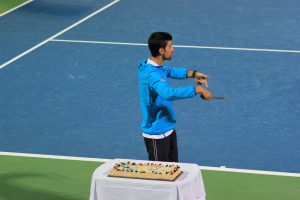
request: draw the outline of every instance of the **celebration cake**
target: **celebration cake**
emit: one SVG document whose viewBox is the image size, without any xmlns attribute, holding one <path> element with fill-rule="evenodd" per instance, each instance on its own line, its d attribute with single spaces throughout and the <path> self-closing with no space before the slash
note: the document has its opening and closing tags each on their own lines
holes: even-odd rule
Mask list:
<svg viewBox="0 0 300 200">
<path fill-rule="evenodd" d="M 133 178 L 144 179 L 159 180 L 174 181 L 182 172 L 179 165 L 171 164 L 166 165 L 159 163 L 137 163 L 129 161 L 125 162 L 117 162 L 109 171 L 109 172 L 108 176 L 115 177 L 120 177 Z"/>
</svg>

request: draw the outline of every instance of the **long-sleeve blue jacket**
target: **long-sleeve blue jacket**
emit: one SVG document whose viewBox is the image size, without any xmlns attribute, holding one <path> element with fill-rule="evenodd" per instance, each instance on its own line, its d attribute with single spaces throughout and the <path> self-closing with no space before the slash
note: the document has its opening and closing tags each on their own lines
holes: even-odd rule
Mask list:
<svg viewBox="0 0 300 200">
<path fill-rule="evenodd" d="M 183 79 L 187 79 L 187 69 L 183 68 L 174 68 L 167 66 L 154 66 L 151 64 L 147 64 L 147 59 L 141 61 L 138 67 L 139 91 L 140 97 L 140 101 L 142 113 L 142 121 L 141 128 L 144 133 L 156 135 L 157 134 L 162 134 L 166 132 L 175 128 L 176 122 L 176 117 L 175 112 L 172 105 L 173 100 L 188 98 L 195 96 L 195 90 L 194 86 L 178 87 L 174 88 L 169 85 L 168 78 Z"/>
</svg>

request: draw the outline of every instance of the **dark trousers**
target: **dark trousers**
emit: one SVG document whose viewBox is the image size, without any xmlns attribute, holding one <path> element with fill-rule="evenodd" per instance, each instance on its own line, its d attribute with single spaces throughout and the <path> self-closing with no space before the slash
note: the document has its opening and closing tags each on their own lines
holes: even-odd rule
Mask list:
<svg viewBox="0 0 300 200">
<path fill-rule="evenodd" d="M 144 140 L 148 154 L 148 159 L 151 161 L 159 161 L 174 162 L 178 162 L 178 155 L 177 140 L 176 131 L 174 130 L 170 136 L 160 139 L 154 139 L 144 138 Z"/>
</svg>

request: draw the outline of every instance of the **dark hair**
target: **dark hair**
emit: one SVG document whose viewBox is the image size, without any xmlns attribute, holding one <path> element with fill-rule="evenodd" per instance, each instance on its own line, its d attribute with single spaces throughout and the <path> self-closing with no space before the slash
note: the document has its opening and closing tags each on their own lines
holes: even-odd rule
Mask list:
<svg viewBox="0 0 300 200">
<path fill-rule="evenodd" d="M 154 57 L 159 55 L 159 49 L 161 48 L 165 48 L 167 44 L 168 41 L 172 40 L 172 35 L 166 32 L 155 32 L 151 34 L 148 40 L 148 46 L 152 56 Z"/>
</svg>

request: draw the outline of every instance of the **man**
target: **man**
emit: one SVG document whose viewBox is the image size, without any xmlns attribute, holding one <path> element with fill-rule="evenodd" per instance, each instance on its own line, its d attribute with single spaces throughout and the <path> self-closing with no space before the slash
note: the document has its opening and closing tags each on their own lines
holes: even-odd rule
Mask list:
<svg viewBox="0 0 300 200">
<path fill-rule="evenodd" d="M 208 76 L 194 70 L 190 70 L 183 68 L 174 68 L 164 65 L 165 60 L 171 60 L 174 50 L 172 42 L 172 37 L 169 33 L 163 32 L 153 32 L 148 39 L 148 46 L 151 53 L 152 57 L 141 61 L 138 67 L 139 89 L 143 121 L 141 126 L 148 155 L 148 160 L 159 161 L 178 162 L 178 155 L 176 131 L 175 132 L 176 118 L 171 101 L 175 100 L 194 97 L 199 93 L 204 100 L 211 100 L 212 96 L 211 92 L 202 86 L 192 86 L 178 87 L 174 88 L 169 85 L 168 78 L 178 79 L 195 78 L 198 84 L 204 84 L 207 88 L 207 80 Z"/>
</svg>

